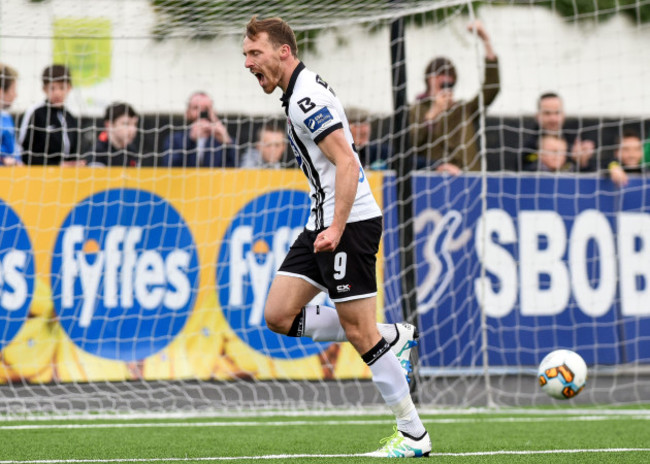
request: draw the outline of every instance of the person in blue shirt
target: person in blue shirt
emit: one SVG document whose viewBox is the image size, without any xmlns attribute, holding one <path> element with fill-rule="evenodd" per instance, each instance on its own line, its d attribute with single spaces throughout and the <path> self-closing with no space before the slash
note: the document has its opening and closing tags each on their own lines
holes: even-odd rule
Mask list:
<svg viewBox="0 0 650 464">
<path fill-rule="evenodd" d="M 190 97 L 186 111 L 186 124 L 183 130 L 173 131 L 169 138 L 163 143 L 163 154 L 162 165 L 172 167 L 235 167 L 237 156 L 234 143 L 225 126 L 219 118 L 213 108 L 213 102 L 210 96 L 204 92 L 195 92 Z"/>
<path fill-rule="evenodd" d="M 16 133 L 14 119 L 7 111 L 13 103 L 16 97 L 16 83 L 18 75 L 16 71 L 11 67 L 0 63 L 0 160 L 1 164 L 6 166 L 17 165 L 22 165 L 20 145 L 16 143 Z"/>
</svg>

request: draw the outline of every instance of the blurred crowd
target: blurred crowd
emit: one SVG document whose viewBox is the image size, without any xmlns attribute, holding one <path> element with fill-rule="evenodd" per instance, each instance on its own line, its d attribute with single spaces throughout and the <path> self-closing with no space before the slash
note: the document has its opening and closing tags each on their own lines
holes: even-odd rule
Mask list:
<svg viewBox="0 0 650 464">
<path fill-rule="evenodd" d="M 73 82 L 70 70 L 62 64 L 47 65 L 42 74 L 43 101 L 33 105 L 21 115 L 12 115 L 10 110 L 17 94 L 18 74 L 12 67 L 0 63 L 0 162 L 6 166 L 21 165 L 126 167 L 153 166 L 179 167 L 260 168 L 273 169 L 295 167 L 296 163 L 289 152 L 284 123 L 276 120 L 266 120 L 256 126 L 248 140 L 236 140 L 220 117 L 210 95 L 202 90 L 189 95 L 182 121 L 165 132 L 154 156 L 144 156 L 141 140 L 142 126 L 141 116 L 131 104 L 118 101 L 105 108 L 103 119 L 88 127 L 66 109 L 65 103 Z M 443 172 L 452 175 L 484 169 L 478 128 L 481 119 L 501 90 L 498 57 L 491 44 L 489 35 L 479 20 L 468 24 L 468 32 L 477 36 L 484 45 L 484 76 L 476 96 L 469 101 L 457 100 L 453 93 L 459 76 L 452 60 L 444 56 L 434 57 L 426 67 L 424 78 L 425 89 L 409 107 L 408 148 L 401 154 L 393 150 L 390 133 L 375 135 L 373 131 L 380 127 L 379 120 L 361 108 L 351 107 L 346 110 L 356 150 L 363 165 L 368 169 L 391 169 L 399 158 L 409 158 L 413 169 Z M 534 126 L 522 130 L 520 146 L 512 169 L 531 172 L 602 173 L 619 186 L 627 185 L 630 174 L 643 174 L 650 163 L 650 143 L 644 141 L 642 126 L 628 127 L 622 123 L 615 129 L 614 143 L 606 143 L 598 132 L 568 126 L 562 98 L 557 92 L 548 91 L 538 97 Z"/>
</svg>

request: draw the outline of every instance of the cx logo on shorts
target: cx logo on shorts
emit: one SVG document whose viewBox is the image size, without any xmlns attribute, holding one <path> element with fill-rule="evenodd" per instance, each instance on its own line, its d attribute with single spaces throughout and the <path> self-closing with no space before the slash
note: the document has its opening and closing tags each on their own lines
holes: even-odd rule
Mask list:
<svg viewBox="0 0 650 464">
<path fill-rule="evenodd" d="M 267 294 L 276 271 L 284 259 L 291 245 L 304 228 L 310 212 L 310 199 L 307 192 L 292 190 L 280 190 L 264 194 L 249 201 L 234 217 L 221 242 L 216 269 L 216 282 L 220 305 L 229 324 L 239 337 L 253 349 L 267 356 L 283 359 L 300 358 L 320 353 L 330 344 L 317 343 L 305 338 L 291 338 L 271 332 L 265 325 L 264 310 Z"/>
<path fill-rule="evenodd" d="M 338 285 L 337 288 L 337 292 L 342 293 L 350 292 L 351 288 L 350 284 L 347 284 L 343 285 Z"/>
</svg>

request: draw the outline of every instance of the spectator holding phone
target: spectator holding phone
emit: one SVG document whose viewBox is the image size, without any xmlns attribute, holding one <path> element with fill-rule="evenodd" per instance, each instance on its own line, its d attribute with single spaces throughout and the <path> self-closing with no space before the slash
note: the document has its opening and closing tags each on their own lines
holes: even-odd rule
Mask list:
<svg viewBox="0 0 650 464">
<path fill-rule="evenodd" d="M 236 167 L 236 152 L 233 140 L 228 133 L 226 128 L 213 108 L 213 101 L 207 93 L 198 90 L 190 96 L 186 110 L 184 129 L 180 131 L 174 131 L 163 145 L 163 165 L 173 167 Z"/>
<path fill-rule="evenodd" d="M 426 92 L 419 96 L 417 101 L 412 107 L 409 115 L 411 142 L 414 147 L 416 155 L 415 168 L 420 169 L 429 169 L 456 175 L 464 171 L 476 171 L 481 169 L 481 165 L 476 142 L 477 137 L 474 125 L 480 113 L 480 99 L 478 95 L 468 102 L 456 101 L 453 93 L 457 78 L 456 70 L 452 62 L 444 57 L 437 57 L 430 62 L 425 71 Z M 485 74 L 481 88 L 485 108 L 494 101 L 500 89 L 500 81 L 497 57 L 493 49 L 488 35 L 480 21 L 473 21 L 467 26 L 468 31 L 477 34 L 484 44 L 485 54 Z"/>
</svg>

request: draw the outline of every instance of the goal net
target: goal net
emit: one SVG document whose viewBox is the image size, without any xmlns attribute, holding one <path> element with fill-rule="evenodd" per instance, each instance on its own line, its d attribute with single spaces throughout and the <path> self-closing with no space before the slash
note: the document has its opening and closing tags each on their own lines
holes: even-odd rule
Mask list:
<svg viewBox="0 0 650 464">
<path fill-rule="evenodd" d="M 241 47 L 245 25 L 252 15 L 284 17 L 297 32 L 301 59 L 335 89 L 357 131 L 354 139 L 374 195 L 384 211 L 384 234 L 378 262 L 378 320 L 414 322 L 421 331 L 412 393 L 423 408 L 564 405 L 544 395 L 537 382 L 537 365 L 548 352 L 562 348 L 578 351 L 589 367 L 587 387 L 571 404 L 596 405 L 647 404 L 650 399 L 650 210 L 650 193 L 644 171 L 650 92 L 642 82 L 650 73 L 645 45 L 650 39 L 650 6 L 643 1 L 495 2 L 366 0 L 357 2 L 170 0 L 53 0 L 49 2 L 0 0 L 0 52 L 2 63 L 17 71 L 15 100 L 11 99 L 12 74 L 3 73 L 2 167 L 0 177 L 0 410 L 6 417 L 56 413 L 175 412 L 383 407 L 367 367 L 349 343 L 320 343 L 277 335 L 267 329 L 262 310 L 274 273 L 310 214 L 307 182 L 286 145 L 286 137 L 262 145 L 257 138 L 286 127 L 279 91 L 268 97 L 245 68 Z M 635 135 L 638 169 L 622 166 L 620 145 Z M 271 146 L 279 147 L 280 160 L 259 161 Z M 197 136 L 200 120 L 209 121 L 213 132 Z M 63 87 L 66 113 L 53 102 Z M 66 67 L 61 74 L 44 70 L 55 63 Z M 478 18 L 483 27 L 466 27 Z M 316 301 L 332 305 L 325 294 Z"/>
</svg>

